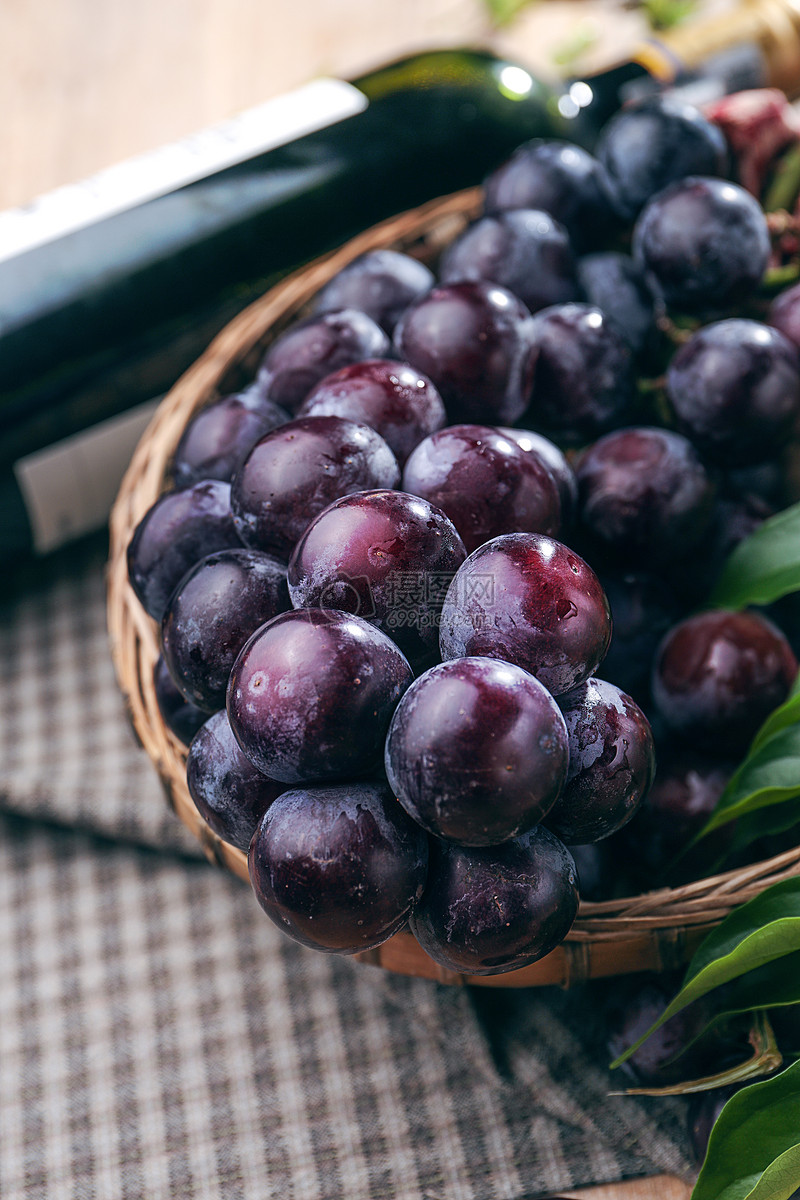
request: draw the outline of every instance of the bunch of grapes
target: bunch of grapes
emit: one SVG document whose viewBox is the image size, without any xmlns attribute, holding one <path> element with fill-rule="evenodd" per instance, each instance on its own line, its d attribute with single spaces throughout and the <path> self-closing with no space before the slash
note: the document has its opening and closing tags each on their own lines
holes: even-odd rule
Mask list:
<svg viewBox="0 0 800 1200">
<path fill-rule="evenodd" d="M 607 896 L 632 878 L 647 886 L 714 807 L 735 757 L 794 682 L 798 662 L 773 613 L 697 610 L 731 548 L 791 497 L 785 461 L 800 416 L 800 289 L 785 292 L 769 311 L 759 292 L 772 246 L 759 201 L 734 181 L 726 137 L 699 112 L 661 97 L 625 109 L 603 131 L 595 157 L 568 143 L 538 140 L 525 144 L 485 182 L 485 211 L 441 255 L 434 268 L 387 249 L 354 260 L 318 294 L 308 314 L 274 339 L 247 391 L 215 400 L 191 420 L 173 457 L 173 486 L 142 519 L 128 549 L 130 583 L 163 635 L 156 687 L 164 719 L 189 748 L 188 786 L 197 808 L 218 836 L 247 852 L 255 897 L 277 925 L 302 943 L 329 952 L 352 953 L 376 946 L 407 924 L 433 960 L 452 970 L 492 975 L 533 963 L 563 941 L 576 915 L 579 895 Z"/>
</svg>

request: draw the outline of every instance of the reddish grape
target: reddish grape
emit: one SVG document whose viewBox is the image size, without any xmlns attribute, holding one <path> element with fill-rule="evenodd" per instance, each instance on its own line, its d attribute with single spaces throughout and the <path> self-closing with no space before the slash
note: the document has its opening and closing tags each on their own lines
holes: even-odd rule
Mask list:
<svg viewBox="0 0 800 1200">
<path fill-rule="evenodd" d="M 363 254 L 344 267 L 319 293 L 314 303 L 314 313 L 325 313 L 345 309 L 355 309 L 367 314 L 390 335 L 399 317 L 409 304 L 432 287 L 435 281 L 433 274 L 423 263 L 407 255 L 388 249 L 378 249 Z"/>
<path fill-rule="evenodd" d="M 164 660 L 163 655 L 159 655 L 153 673 L 155 696 L 159 711 L 166 725 L 183 744 L 188 746 L 196 733 L 208 719 L 208 713 L 197 707 L 186 699 L 175 683 Z"/>
</svg>

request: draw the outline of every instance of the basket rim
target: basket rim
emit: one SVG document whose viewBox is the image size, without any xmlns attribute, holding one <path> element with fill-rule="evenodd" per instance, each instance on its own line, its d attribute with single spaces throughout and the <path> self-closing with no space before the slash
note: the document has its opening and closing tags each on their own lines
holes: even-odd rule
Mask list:
<svg viewBox="0 0 800 1200">
<path fill-rule="evenodd" d="M 189 796 L 184 769 L 186 749 L 167 728 L 157 709 L 152 674 L 158 654 L 157 624 L 145 613 L 128 582 L 126 551 L 133 530 L 167 483 L 170 459 L 188 417 L 224 390 L 226 375 L 262 350 L 269 337 L 298 315 L 323 284 L 354 258 L 370 249 L 395 248 L 431 256 L 480 211 L 481 188 L 472 188 L 433 200 L 381 223 L 290 275 L 242 311 L 217 336 L 164 397 L 140 441 L 121 484 L 110 518 L 110 550 L 106 571 L 108 628 L 115 671 L 136 735 L 156 766 L 172 808 L 211 860 L 248 882 L 246 855 L 218 838 L 206 825 Z M 600 902 L 581 901 L 576 921 L 562 946 L 532 966 L 498 976 L 463 976 L 438 968 L 405 930 L 374 951 L 361 952 L 356 958 L 403 973 L 420 974 L 449 983 L 469 982 L 491 986 L 527 986 L 553 982 L 565 985 L 590 976 L 614 973 L 614 950 L 623 970 L 664 969 L 683 964 L 704 935 L 738 905 L 754 897 L 767 886 L 800 873 L 800 846 L 763 861 L 679 886 Z"/>
</svg>

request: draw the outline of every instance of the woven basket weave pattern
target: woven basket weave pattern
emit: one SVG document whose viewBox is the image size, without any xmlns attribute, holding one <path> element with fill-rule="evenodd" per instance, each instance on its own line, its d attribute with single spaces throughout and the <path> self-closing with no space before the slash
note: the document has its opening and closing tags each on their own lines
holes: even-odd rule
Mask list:
<svg viewBox="0 0 800 1200">
<path fill-rule="evenodd" d="M 425 205 L 368 230 L 340 249 L 286 279 L 241 313 L 220 334 L 165 398 L 140 442 L 122 484 L 111 518 L 111 547 L 108 574 L 108 621 L 115 667 L 138 736 L 162 777 L 168 799 L 180 819 L 201 842 L 208 857 L 247 882 L 246 856 L 214 835 L 199 815 L 188 792 L 185 775 L 186 750 L 165 726 L 156 702 L 152 671 L 159 653 L 158 627 L 139 604 L 127 580 L 126 549 L 137 523 L 169 484 L 169 464 L 185 425 L 193 413 L 217 397 L 239 389 L 251 380 L 269 342 L 302 313 L 318 290 L 346 264 L 368 250 L 393 247 L 430 262 L 481 211 L 481 190 L 471 189 Z M 403 931 L 379 948 L 357 955 L 361 960 L 399 972 L 423 976 L 443 982 L 512 987 L 559 984 L 565 987 L 588 978 L 649 970 L 668 970 L 684 964 L 706 933 L 735 907 L 778 880 L 800 873 L 799 846 L 769 860 L 683 886 L 634 897 L 580 905 L 578 917 L 564 944 L 538 963 L 504 975 L 485 977 L 462 976 L 442 969 L 424 953 L 410 933 Z"/>
</svg>

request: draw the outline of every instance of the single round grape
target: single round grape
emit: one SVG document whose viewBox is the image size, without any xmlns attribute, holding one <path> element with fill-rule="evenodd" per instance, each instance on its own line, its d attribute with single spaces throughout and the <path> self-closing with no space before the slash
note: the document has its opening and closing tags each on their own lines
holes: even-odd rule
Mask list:
<svg viewBox="0 0 800 1200">
<path fill-rule="evenodd" d="M 546 212 L 527 209 L 520 209 L 481 218 L 469 226 L 443 253 L 439 269 L 439 279 L 443 284 L 481 280 L 501 285 L 519 297 L 532 312 L 550 305 L 578 299 L 579 291 L 573 254 L 566 230 Z"/>
<path fill-rule="evenodd" d="M 698 1060 L 694 1053 L 685 1058 L 680 1055 L 702 1031 L 711 1014 L 707 1004 L 701 1001 L 685 1008 L 667 1021 L 644 1042 L 621 1066 L 622 1071 L 640 1086 L 666 1086 L 685 1080 L 689 1071 L 690 1078 L 711 1072 L 706 1053 Z M 678 987 L 670 991 L 664 981 L 651 979 L 643 983 L 638 980 L 615 990 L 609 1006 L 608 1019 L 609 1031 L 607 1045 L 609 1056 L 614 1059 L 626 1051 L 660 1018 Z M 700 1069 L 707 1064 L 709 1071 Z"/>
<path fill-rule="evenodd" d="M 469 846 L 491 846 L 520 835 L 539 823 L 551 809 L 562 788 L 567 772 L 567 733 L 558 705 L 542 684 L 520 668 L 490 658 L 464 658 L 436 665 L 413 682 L 395 711 L 386 741 L 385 766 L 390 785 L 408 814 L 431 834 Z"/>
<path fill-rule="evenodd" d="M 566 227 L 573 244 L 580 253 L 599 243 L 606 236 L 614 221 L 603 180 L 603 169 L 597 160 L 577 145 L 562 141 L 534 139 L 520 146 L 508 160 L 494 171 L 484 182 L 485 208 L 489 214 L 518 209 L 536 209 L 548 212 Z"/>
<path fill-rule="evenodd" d="M 299 788 L 284 792 L 267 810 L 253 838 L 248 857 L 250 880 L 259 904 L 276 925 L 301 944 L 321 951 L 348 954 L 373 948 L 389 938 L 403 926 L 424 885 L 428 853 L 426 834 L 408 818 L 385 784 L 357 783 L 313 788 Z"/>
<path fill-rule="evenodd" d="M 580 522 L 594 539 L 621 561 L 632 564 L 667 562 L 682 556 L 698 544 L 711 523 L 715 488 L 693 445 L 680 434 L 653 427 L 629 427 L 606 435 L 585 451 L 577 465 Z"/>
<path fill-rule="evenodd" d="M 772 302 L 768 311 L 767 318 L 768 324 L 776 329 L 796 347 L 800 347 L 800 282 L 781 292 Z"/>
<path fill-rule="evenodd" d="M 195 806 L 212 831 L 228 843 L 246 852 L 259 821 L 268 807 L 285 789 L 285 785 L 269 779 L 259 772 L 244 754 L 235 739 L 225 711 L 221 711 L 208 718 L 191 743 L 187 760 L 187 786 Z"/>
<path fill-rule="evenodd" d="M 562 526 L 569 526 L 573 522 L 577 508 L 577 483 L 573 469 L 563 451 L 554 443 L 540 434 L 526 429 L 499 427 L 499 432 L 517 444 L 525 453 L 532 454 L 546 465 L 555 481 L 560 497 Z"/>
<path fill-rule="evenodd" d="M 321 313 L 294 324 L 277 337 L 269 348 L 259 369 L 256 382 L 263 395 L 290 412 L 295 412 L 311 389 L 324 377 L 350 363 L 385 356 L 390 347 L 388 336 L 371 317 L 353 308 L 333 312 Z"/>
<path fill-rule="evenodd" d="M 336 416 L 365 424 L 375 429 L 388 444 L 402 467 L 414 447 L 424 438 L 444 426 L 446 419 L 444 404 L 432 382 L 410 365 L 389 359 L 376 359 L 350 365 L 323 379 L 309 394 L 300 409 L 300 416 Z"/>
<path fill-rule="evenodd" d="M 467 555 L 461 540 L 448 516 L 424 499 L 402 492 L 374 490 L 357 493 L 335 502 L 311 523 L 296 547 L 289 564 L 289 591 L 295 608 L 332 608 L 357 613 L 388 633 L 415 664 L 428 659 L 437 647 L 439 615 L 448 584 Z"/>
<path fill-rule="evenodd" d="M 566 441 L 580 442 L 595 437 L 627 420 L 634 393 L 631 351 L 600 308 L 582 304 L 564 304 L 541 310 L 531 321 L 532 340 L 538 350 L 527 420 L 555 432 Z"/>
<path fill-rule="evenodd" d="M 425 889 L 409 919 L 410 928 L 426 953 L 440 965 L 454 971 L 483 976 L 496 975 L 529 965 L 546 955 L 563 941 L 575 920 L 578 904 L 575 865 L 565 846 L 541 826 L 528 833 L 493 848 L 467 848 L 433 838 L 430 844 L 429 867 Z"/>
<path fill-rule="evenodd" d="M 655 769 L 654 738 L 647 717 L 631 698 L 614 685 L 591 677 L 558 700 L 566 724 L 569 748 L 569 768 L 564 788 L 545 820 L 548 828 L 568 844 L 586 844 L 599 841 L 618 831 L 635 815 L 653 780 Z"/>
<path fill-rule="evenodd" d="M 471 656 L 499 658 L 522 667 L 540 680 L 554 696 L 575 688 L 594 672 L 605 655 L 611 636 L 611 617 L 604 591 L 591 567 L 567 547 L 545 535 L 518 533 L 499 536 L 476 550 L 457 571 L 448 590 L 441 616 L 440 645 L 442 660 Z"/>
<path fill-rule="evenodd" d="M 256 392 L 223 396 L 194 415 L 186 426 L 176 449 L 171 466 L 171 472 L 177 488 L 184 488 L 204 479 L 218 479 L 230 482 L 251 449 L 261 437 L 289 420 L 288 413 Z"/>
<path fill-rule="evenodd" d="M 769 258 L 770 240 L 765 217 L 757 201 L 740 186 L 723 180 L 699 177 L 690 177 L 670 185 L 647 203 L 636 224 L 633 237 L 634 257 L 656 280 L 668 305 L 680 311 L 707 313 L 720 312 L 748 297 L 761 281 Z"/>
<path fill-rule="evenodd" d="M 224 708 L 229 675 L 235 659 L 245 642 L 258 627 L 290 607 L 285 565 L 277 559 L 261 552 L 240 548 L 215 552 L 201 560 L 183 578 L 169 601 L 162 623 L 161 636 L 163 654 L 172 677 L 187 699 L 208 713 Z"/>
<path fill-rule="evenodd" d="M 587 255 L 578 262 L 578 279 L 586 301 L 604 313 L 609 324 L 625 342 L 634 354 L 641 355 L 654 340 L 656 315 L 655 299 L 643 272 L 630 256 L 618 252 L 610 251 Z"/>
<path fill-rule="evenodd" d="M 355 309 L 367 314 L 390 335 L 402 312 L 418 297 L 430 289 L 435 283 L 434 275 L 424 264 L 408 255 L 387 249 L 378 249 L 363 254 L 343 268 L 318 294 L 313 305 L 314 313 L 325 313 L 345 309 Z"/>
<path fill-rule="evenodd" d="M 405 466 L 402 484 L 403 490 L 426 499 L 446 513 L 460 535 L 468 553 L 498 534 L 516 531 L 540 532 L 555 536 L 559 533 L 561 504 L 557 485 L 549 469 L 533 451 L 524 451 L 517 441 L 507 437 L 496 428 L 477 425 L 457 425 L 448 427 L 428 437 L 417 446 Z"/>
<path fill-rule="evenodd" d="M 128 575 L 132 588 L 148 614 L 160 623 L 172 592 L 187 571 L 202 558 L 218 549 L 242 547 L 235 528 L 230 505 L 231 484 L 216 480 L 204 480 L 180 491 L 164 494 L 153 504 L 138 524 L 127 549 Z"/>
<path fill-rule="evenodd" d="M 395 330 L 395 346 L 399 357 L 409 362 L 433 381 L 443 399 L 451 421 L 494 422 L 514 423 L 528 404 L 535 354 L 530 339 L 528 311 L 518 298 L 501 286 L 484 282 L 465 282 L 437 287 L 413 303 L 402 316 Z"/>
<path fill-rule="evenodd" d="M 667 633 L 656 658 L 653 677 L 653 697 L 658 710 L 671 730 L 704 750 L 739 753 L 750 741 L 768 714 L 785 700 L 797 674 L 798 664 L 784 635 L 769 621 L 752 611 L 732 612 L 713 610 L 687 618 Z"/>
<path fill-rule="evenodd" d="M 394 455 L 380 434 L 368 426 L 337 416 L 309 416 L 296 419 L 267 435 L 256 444 L 235 477 L 231 492 L 233 519 L 242 542 L 255 548 L 274 552 L 287 558 L 310 522 L 332 502 L 345 495 L 371 488 L 395 488 L 400 482 L 400 471 Z"/>
<path fill-rule="evenodd" d="M 670 184 L 689 176 L 718 176 L 725 173 L 728 157 L 726 141 L 722 131 L 694 107 L 668 97 L 654 96 L 626 106 L 603 127 L 597 146 L 597 157 L 603 167 L 613 207 L 625 221 L 633 221 L 647 201 Z"/>
<path fill-rule="evenodd" d="M 613 636 L 603 663 L 603 674 L 640 704 L 648 704 L 653 659 L 663 637 L 679 617 L 678 600 L 667 584 L 652 574 L 638 570 L 601 573 L 601 581 L 609 602 L 613 626 Z"/>
<path fill-rule="evenodd" d="M 175 683 L 164 660 L 163 655 L 159 655 L 153 673 L 155 696 L 159 711 L 166 725 L 184 746 L 188 746 L 196 733 L 208 719 L 208 713 L 197 707 L 186 699 Z"/>
<path fill-rule="evenodd" d="M 289 783 L 350 778 L 367 773 L 380 763 L 389 722 L 395 706 L 413 678 L 409 664 L 395 644 L 382 632 L 360 618 L 338 611 L 316 609 L 284 612 L 255 632 L 240 652 L 231 673 L 227 699 L 227 711 L 235 737 L 255 767 L 271 778 Z"/>
<path fill-rule="evenodd" d="M 675 354 L 667 372 L 667 391 L 681 431 L 688 436 L 703 454 L 726 466 L 735 467 L 761 462 L 774 456 L 785 442 L 800 412 L 800 366 L 796 347 L 775 330 L 751 319 L 732 318 L 701 327 Z"/>
</svg>

